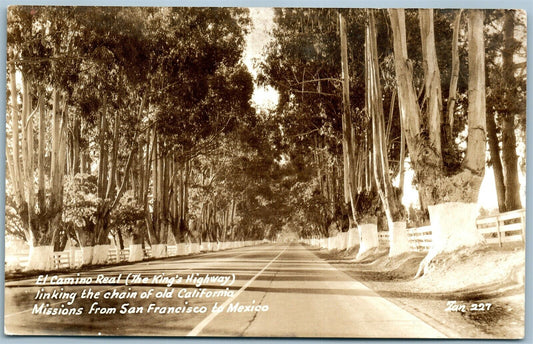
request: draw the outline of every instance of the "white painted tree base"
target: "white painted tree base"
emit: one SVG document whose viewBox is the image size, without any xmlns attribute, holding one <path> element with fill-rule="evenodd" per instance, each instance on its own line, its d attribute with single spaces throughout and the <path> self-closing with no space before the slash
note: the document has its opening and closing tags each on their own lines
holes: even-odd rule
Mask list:
<svg viewBox="0 0 533 344">
<path fill-rule="evenodd" d="M 128 260 L 129 262 L 133 262 L 142 261 L 144 258 L 144 252 L 142 246 L 142 244 L 130 244 L 129 249 L 129 255 Z"/>
<path fill-rule="evenodd" d="M 478 214 L 478 205 L 474 203 L 448 202 L 431 206 L 428 206 L 432 231 L 432 246 L 427 255 L 422 262 L 417 273 L 416 277 L 420 276 L 422 273 L 426 273 L 430 262 L 432 261 L 434 257 L 441 253 L 451 252 L 463 247 L 469 247 L 486 244 L 481 233 L 477 230 L 476 221 Z"/>
<path fill-rule="evenodd" d="M 345 250 L 347 247 L 348 233 L 346 232 L 340 232 L 337 236 L 337 241 L 336 245 L 339 250 Z"/>
<path fill-rule="evenodd" d="M 327 245 L 328 250 L 332 250 L 336 249 L 336 245 L 335 247 L 336 241 L 336 237 L 328 237 L 328 247 Z"/>
<path fill-rule="evenodd" d="M 187 244 L 185 243 L 181 243 L 177 244 L 177 255 L 186 255 L 188 254 L 187 249 Z"/>
<path fill-rule="evenodd" d="M 30 246 L 28 264 L 26 268 L 27 271 L 35 270 L 44 271 L 49 271 L 52 267 L 51 260 L 53 253 L 53 246 Z"/>
<path fill-rule="evenodd" d="M 195 253 L 199 253 L 200 251 L 200 244 L 198 243 L 191 243 L 190 246 L 190 253 L 195 254 Z"/>
<path fill-rule="evenodd" d="M 347 247 L 348 249 L 356 246 L 359 245 L 359 238 L 358 229 L 356 228 L 350 228 L 348 232 L 348 238 Z"/>
<path fill-rule="evenodd" d="M 70 268 L 77 268 L 81 267 L 82 262 L 81 259 L 78 258 L 79 257 L 81 258 L 81 249 L 76 249 L 76 247 L 72 246 L 70 246 L 69 250 Z"/>
<path fill-rule="evenodd" d="M 151 246 L 152 253 L 152 257 L 155 258 L 163 258 L 168 256 L 167 247 L 167 245 L 165 244 L 155 244 Z"/>
<path fill-rule="evenodd" d="M 389 223 L 389 242 L 390 248 L 389 253 L 389 257 L 394 257 L 406 253 L 410 251 L 410 247 L 409 242 L 405 220 L 400 222 Z"/>
<path fill-rule="evenodd" d="M 95 245 L 93 248 L 93 252 L 92 263 L 93 265 L 97 265 L 106 264 L 108 261 L 108 254 L 110 247 L 110 245 Z"/>
<path fill-rule="evenodd" d="M 82 248 L 81 246 L 82 264 L 83 265 L 91 265 L 93 260 L 93 246 L 83 246 Z"/>
<path fill-rule="evenodd" d="M 378 247 L 379 245 L 379 241 L 377 229 L 377 224 L 360 224 L 358 226 L 360 246 L 359 251 L 355 259 L 360 259 L 364 256 L 366 256 L 366 253 Z"/>
</svg>

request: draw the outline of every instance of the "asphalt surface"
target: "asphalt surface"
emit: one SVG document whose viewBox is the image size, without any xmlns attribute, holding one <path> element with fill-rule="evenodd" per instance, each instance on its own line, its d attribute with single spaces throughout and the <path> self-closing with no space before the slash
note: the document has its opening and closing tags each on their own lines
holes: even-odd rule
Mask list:
<svg viewBox="0 0 533 344">
<path fill-rule="evenodd" d="M 5 313 L 4 324 L 6 334 L 37 335 L 166 336 L 306 337 L 399 338 L 444 338 L 443 334 L 425 322 L 382 297 L 315 255 L 313 250 L 297 244 L 278 244 L 243 248 L 184 257 L 178 257 L 57 275 L 50 273 L 24 280 L 7 281 L 5 285 Z M 194 279 L 208 276 L 210 281 Z"/>
</svg>

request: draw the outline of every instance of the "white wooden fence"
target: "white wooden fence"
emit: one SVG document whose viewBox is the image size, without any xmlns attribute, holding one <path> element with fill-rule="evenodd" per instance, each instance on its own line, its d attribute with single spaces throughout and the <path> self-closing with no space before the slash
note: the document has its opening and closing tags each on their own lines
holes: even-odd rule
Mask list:
<svg viewBox="0 0 533 344">
<path fill-rule="evenodd" d="M 248 246 L 254 246 L 269 242 L 266 240 L 261 241 L 248 241 L 226 242 L 205 242 L 201 244 L 195 243 L 185 244 L 173 245 L 167 245 L 167 256 L 171 257 L 192 254 L 202 252 L 209 252 L 241 247 Z M 52 270 L 57 270 L 78 267 L 82 266 L 82 252 L 80 248 L 73 250 L 68 250 L 61 252 L 54 252 L 51 257 L 51 264 Z M 107 263 L 114 263 L 125 262 L 129 260 L 130 252 L 129 246 L 121 250 L 116 247 L 112 247 L 108 250 Z M 28 264 L 28 254 L 18 254 L 10 257 L 6 257 L 6 269 L 10 266 L 17 266 L 24 269 Z M 152 251 L 149 246 L 143 249 L 145 259 L 152 257 Z"/>
<path fill-rule="evenodd" d="M 520 241 L 525 244 L 525 209 L 521 209 L 496 215 L 497 216 L 488 216 L 477 218 L 477 225 L 479 230 L 483 235 L 488 244 L 498 244 L 501 248 L 504 243 L 515 242 Z"/>
<path fill-rule="evenodd" d="M 525 232 L 526 228 L 525 221 L 525 209 L 521 209 L 495 215 L 479 217 L 476 221 L 477 228 L 484 237 L 487 244 L 498 244 L 501 248 L 505 243 L 518 242 L 525 243 Z M 425 227 L 411 228 L 407 228 L 411 250 L 421 252 L 426 252 L 432 247 L 432 231 L 431 226 L 423 226 Z M 348 243 L 345 247 L 344 243 L 338 243 L 346 237 L 345 233 L 339 233 L 337 236 L 323 239 L 319 238 L 305 239 L 302 241 L 310 245 L 324 247 L 319 243 L 325 239 L 329 244 L 324 246 L 329 249 L 342 249 L 351 247 Z M 379 245 L 385 247 L 389 247 L 389 231 L 378 232 Z"/>
<path fill-rule="evenodd" d="M 389 246 L 389 232 L 385 232 L 383 230 L 382 232 L 378 232 L 378 237 L 379 245 L 382 246 Z"/>
<path fill-rule="evenodd" d="M 431 226 L 422 226 L 424 227 L 412 228 L 408 228 L 408 234 L 409 242 L 410 246 L 413 251 L 424 252 L 428 251 L 432 245 L 432 231 Z"/>
</svg>

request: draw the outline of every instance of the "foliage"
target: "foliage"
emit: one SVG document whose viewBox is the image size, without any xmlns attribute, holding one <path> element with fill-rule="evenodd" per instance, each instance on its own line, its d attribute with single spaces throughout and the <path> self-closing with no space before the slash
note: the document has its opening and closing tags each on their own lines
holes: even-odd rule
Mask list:
<svg viewBox="0 0 533 344">
<path fill-rule="evenodd" d="M 193 234 L 213 240 L 286 236 L 298 231 L 301 236 L 326 235 L 328 231 L 348 228 L 351 209 L 345 202 L 343 189 L 342 104 L 338 13 L 342 13 L 347 22 L 351 111 L 357 151 L 363 151 L 371 126 L 364 102 L 364 30 L 368 14 L 362 9 L 275 8 L 275 27 L 256 81 L 241 61 L 251 20 L 246 8 L 183 8 L 11 6 L 7 29 L 7 61 L 27 83 L 27 89 L 17 85 L 15 99 L 26 99 L 35 116 L 20 120 L 16 127 L 28 129 L 30 155 L 15 151 L 13 141 L 12 110 L 7 110 L 7 148 L 17 163 L 34 162 L 24 179 L 33 181 L 27 190 L 38 189 L 38 178 L 45 179 L 40 201 L 29 211 L 16 200 L 11 172 L 7 172 L 6 209 L 6 233 L 29 240 L 26 220 L 32 211 L 44 220 L 60 213 L 61 225 L 93 236 L 98 225 L 105 240 L 111 229 L 129 235 L 151 221 L 159 231 L 185 231 L 194 222 Z M 504 44 L 500 26 L 503 11 L 487 11 L 487 110 L 495 112 L 500 132 L 504 116 L 516 116 L 521 135 L 525 138 L 525 72 L 510 83 L 501 82 L 504 72 L 499 62 Z M 425 193 L 437 193 L 442 200 L 464 199 L 470 190 L 464 174 L 455 175 L 464 155 L 468 79 L 467 42 L 463 34 L 459 38 L 460 74 L 452 138 L 455 142 L 443 152 L 446 171 L 434 174 L 434 185 Z M 399 111 L 393 95 L 397 87 L 392 48 L 392 36 L 386 11 L 377 10 L 377 45 L 383 89 L 383 103 L 391 178 L 399 172 L 400 138 Z M 451 33 L 456 11 L 435 10 L 435 31 L 443 99 L 447 99 L 451 73 Z M 418 12 L 406 11 L 408 47 L 420 109 L 425 112 L 426 103 Z M 255 84 L 270 85 L 280 93 L 277 109 L 268 114 L 250 106 Z M 358 218 L 382 216 L 382 210 L 376 193 L 361 191 L 355 204 Z M 56 193 L 52 191 L 54 142 L 59 142 L 65 148 L 66 168 L 55 168 L 67 175 Z M 434 147 L 423 147 L 417 151 L 428 170 L 434 170 Z M 51 114 L 56 109 L 65 132 L 55 129 Z M 426 144 L 427 124 L 422 119 L 421 145 Z M 40 129 L 38 108 L 41 104 L 45 115 Z M 8 109 L 22 106 L 13 104 L 8 88 Z M 526 49 L 516 42 L 516 55 Z M 53 212 L 43 213 L 57 199 Z M 45 147 L 38 148 L 42 133 Z M 461 21 L 462 33 L 467 28 L 465 20 Z M 170 202 L 181 203 L 171 210 Z M 37 164 L 41 148 L 43 161 Z"/>
<path fill-rule="evenodd" d="M 358 214 L 360 214 L 361 221 L 358 222 L 362 223 L 374 223 L 376 220 L 376 218 L 382 216 L 384 213 L 380 199 L 378 194 L 374 191 L 364 191 L 359 193 L 356 205 L 356 210 Z M 371 222 L 365 222 L 369 220 Z"/>
<path fill-rule="evenodd" d="M 20 217 L 19 213 L 16 210 L 16 206 L 13 200 L 10 196 L 6 194 L 5 217 L 5 234 L 28 242 L 30 238 L 27 238 L 26 232 L 24 228 L 24 223 Z"/>
<path fill-rule="evenodd" d="M 88 227 L 89 224 L 94 224 L 96 221 L 96 211 L 102 200 L 98 198 L 96 194 L 97 185 L 96 176 L 80 173 L 74 176 L 67 176 L 65 180 L 62 219 L 63 222 L 76 228 L 81 229 Z"/>
<path fill-rule="evenodd" d="M 134 196 L 132 191 L 127 191 L 120 200 L 118 206 L 112 211 L 111 216 L 111 221 L 110 226 L 112 229 L 119 230 L 126 234 L 131 234 L 135 227 L 139 226 L 139 221 L 143 221 L 145 216 L 144 210 L 138 202 Z"/>
</svg>

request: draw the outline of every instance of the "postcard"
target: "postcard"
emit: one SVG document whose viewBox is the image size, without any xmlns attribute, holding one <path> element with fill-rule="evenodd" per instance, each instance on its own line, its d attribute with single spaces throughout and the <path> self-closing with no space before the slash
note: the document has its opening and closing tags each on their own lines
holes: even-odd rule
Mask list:
<svg viewBox="0 0 533 344">
<path fill-rule="evenodd" d="M 525 332 L 525 244 L 527 23 L 524 9 L 483 9 L 159 7 L 42 6 L 14 5 L 7 10 L 5 153 L 5 335 L 23 336 L 274 337 L 292 338 L 521 339 Z"/>
</svg>

